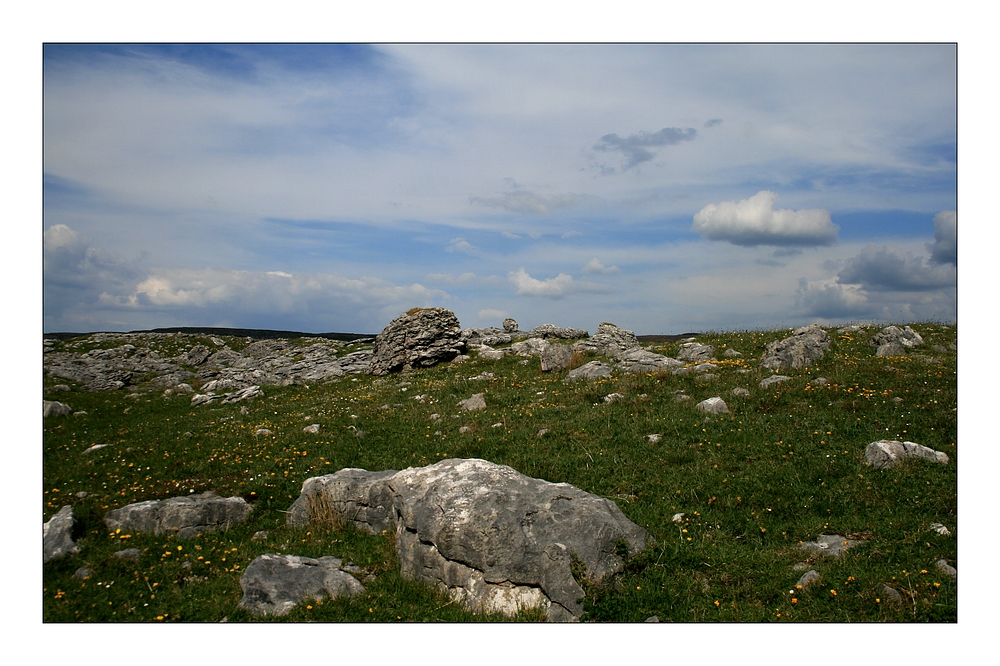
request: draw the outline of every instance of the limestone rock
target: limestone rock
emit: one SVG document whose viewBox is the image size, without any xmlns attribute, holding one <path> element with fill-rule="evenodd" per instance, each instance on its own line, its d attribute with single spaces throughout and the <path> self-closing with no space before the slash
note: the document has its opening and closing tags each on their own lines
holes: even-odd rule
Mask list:
<svg viewBox="0 0 1000 666">
<path fill-rule="evenodd" d="M 921 458 L 940 463 L 946 463 L 950 460 L 946 454 L 909 441 L 904 442 L 885 440 L 869 443 L 864 453 L 866 460 L 869 464 L 877 469 L 891 468 L 901 460 L 909 458 Z"/>
<path fill-rule="evenodd" d="M 462 411 L 469 411 L 486 409 L 487 405 L 483 393 L 478 393 L 471 396 L 471 397 L 461 401 L 458 404 Z"/>
<path fill-rule="evenodd" d="M 612 372 L 610 366 L 598 361 L 591 361 L 569 372 L 563 380 L 565 382 L 572 382 L 581 380 L 592 381 L 611 377 Z"/>
<path fill-rule="evenodd" d="M 493 327 L 488 328 L 471 328 L 463 329 L 460 334 L 460 338 L 468 345 L 491 345 L 506 344 L 512 342 L 511 335 L 503 330 Z"/>
<path fill-rule="evenodd" d="M 526 332 L 519 332 L 519 335 L 527 338 L 536 337 L 546 339 L 553 338 L 570 340 L 588 337 L 588 332 L 581 329 L 565 328 L 550 324 L 543 324 L 532 329 Z"/>
<path fill-rule="evenodd" d="M 563 344 L 550 344 L 542 351 L 540 361 L 542 372 L 560 371 L 566 368 L 569 364 L 573 355 L 573 350 L 570 346 Z"/>
<path fill-rule="evenodd" d="M 424 308 L 412 310 L 402 315 L 389 324 L 376 338 L 368 372 L 374 375 L 384 375 L 397 371 L 430 366 L 453 359 L 464 351 L 466 346 L 461 339 L 461 327 L 455 313 L 442 308 Z"/>
<path fill-rule="evenodd" d="M 782 340 L 770 343 L 766 347 L 760 366 L 772 370 L 795 369 L 806 367 L 814 361 L 821 359 L 830 345 L 829 336 L 817 323 L 794 330 L 793 335 Z"/>
<path fill-rule="evenodd" d="M 105 525 L 113 530 L 118 528 L 155 534 L 174 533 L 181 538 L 192 538 L 201 533 L 226 528 L 233 524 L 245 521 L 253 508 L 241 497 L 222 498 L 208 491 L 203 493 L 158 500 L 152 500 L 130 504 L 106 513 L 104 519 Z"/>
<path fill-rule="evenodd" d="M 940 558 L 935 564 L 935 566 L 939 571 L 953 579 L 957 579 L 957 570 L 953 567 L 948 564 L 946 560 Z"/>
<path fill-rule="evenodd" d="M 502 324 L 504 331 L 510 334 L 518 332 L 518 323 L 513 318 L 507 318 L 503 320 Z"/>
<path fill-rule="evenodd" d="M 870 345 L 877 348 L 876 356 L 895 356 L 904 355 L 907 349 L 923 344 L 923 338 L 909 326 L 901 328 L 894 326 L 887 326 L 870 339 Z"/>
<path fill-rule="evenodd" d="M 675 359 L 640 348 L 624 351 L 619 358 L 619 366 L 623 371 L 631 373 L 649 373 L 669 370 L 683 366 L 683 362 Z"/>
<path fill-rule="evenodd" d="M 681 345 L 678 352 L 677 359 L 684 362 L 707 361 L 714 358 L 714 348 L 710 345 L 705 345 L 695 342 L 686 342 Z"/>
<path fill-rule="evenodd" d="M 820 574 L 815 569 L 810 569 L 803 574 L 796 583 L 796 587 L 797 589 L 800 585 L 803 590 L 808 588 L 812 584 L 819 581 L 821 578 Z"/>
<path fill-rule="evenodd" d="M 621 329 L 612 323 L 601 323 L 593 336 L 579 341 L 573 344 L 573 351 L 591 352 L 610 357 L 618 361 L 625 352 L 640 348 L 638 340 L 632 331 Z"/>
<path fill-rule="evenodd" d="M 196 345 L 187 352 L 185 359 L 189 365 L 197 366 L 206 362 L 211 355 L 211 353 L 207 347 L 203 345 Z"/>
<path fill-rule="evenodd" d="M 774 384 L 783 382 L 791 379 L 791 377 L 783 375 L 773 375 L 760 381 L 758 386 L 763 389 L 768 387 Z"/>
<path fill-rule="evenodd" d="M 510 350 L 511 352 L 520 356 L 539 356 L 552 344 L 540 337 L 531 337 L 511 345 Z"/>
<path fill-rule="evenodd" d="M 807 542 L 800 544 L 800 548 L 817 554 L 829 556 L 838 556 L 848 549 L 863 543 L 862 540 L 849 539 L 841 535 L 835 535 L 821 534 L 817 541 L 813 542 Z"/>
<path fill-rule="evenodd" d="M 76 522 L 71 505 L 65 505 L 43 525 L 43 563 L 64 557 L 78 552 L 78 547 L 73 540 L 73 532 Z"/>
<path fill-rule="evenodd" d="M 72 414 L 73 410 L 70 406 L 64 403 L 56 401 L 43 401 L 43 417 L 58 416 L 63 416 Z"/>
<path fill-rule="evenodd" d="M 750 395 L 750 391 L 748 389 L 741 387 L 736 387 L 731 390 L 731 394 L 736 397 L 747 397 Z"/>
<path fill-rule="evenodd" d="M 316 559 L 291 555 L 264 554 L 254 559 L 247 567 L 240 579 L 243 596 L 238 606 L 253 614 L 279 616 L 286 614 L 299 603 L 311 600 L 318 601 L 356 595 L 364 591 L 364 586 L 350 574 L 341 569 L 342 560 L 328 556 Z"/>
<path fill-rule="evenodd" d="M 579 561 L 583 574 L 595 583 L 622 569 L 623 563 L 615 544 L 622 539 L 633 556 L 644 548 L 649 537 L 645 530 L 628 520 L 614 503 L 565 484 L 526 477 L 511 468 L 481 460 L 450 459 L 427 467 L 379 473 L 350 469 L 307 481 L 289 516 L 289 523 L 300 524 L 307 519 L 309 506 L 329 507 L 361 528 L 374 533 L 391 528 L 395 533 L 395 546 L 402 576 L 435 584 L 471 610 L 512 614 L 522 607 L 544 608 L 550 621 L 574 620 L 582 614 L 581 600 L 585 593 L 572 574 L 574 557 Z"/>
<path fill-rule="evenodd" d="M 697 403 L 696 408 L 703 412 L 711 414 L 724 414 L 729 413 L 728 407 L 721 397 L 712 397 Z"/>
</svg>

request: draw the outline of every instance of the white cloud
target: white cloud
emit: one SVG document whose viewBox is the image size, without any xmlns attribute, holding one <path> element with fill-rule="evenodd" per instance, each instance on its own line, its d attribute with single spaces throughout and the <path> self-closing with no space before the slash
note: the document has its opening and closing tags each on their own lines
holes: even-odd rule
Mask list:
<svg viewBox="0 0 1000 666">
<path fill-rule="evenodd" d="M 957 211 L 952 210 L 939 212 L 934 218 L 935 234 L 935 239 L 933 243 L 928 245 L 928 250 L 931 254 L 931 261 L 940 264 L 949 263 L 957 266 Z"/>
<path fill-rule="evenodd" d="M 694 217 L 692 230 L 711 240 L 727 241 L 740 246 L 770 245 L 777 246 L 820 246 L 833 244 L 837 239 L 838 227 L 832 223 L 829 211 L 822 209 L 806 209 L 797 211 L 773 208 L 779 196 L 772 191 L 764 190 L 747 199 L 706 205 Z"/>
<path fill-rule="evenodd" d="M 583 282 L 576 282 L 570 275 L 563 273 L 558 274 L 555 278 L 550 278 L 546 280 L 539 280 L 530 276 L 522 266 L 518 271 L 509 273 L 508 278 L 510 282 L 515 288 L 517 295 L 541 296 L 553 298 L 559 298 L 575 292 L 600 293 L 610 292 L 610 288 L 605 285 Z"/>
<path fill-rule="evenodd" d="M 493 208 L 498 208 L 520 214 L 546 214 L 556 210 L 563 209 L 585 204 L 596 206 L 601 202 L 598 198 L 590 195 L 571 193 L 548 195 L 543 195 L 521 190 L 516 190 L 504 193 L 497 197 L 484 198 L 480 197 L 470 197 L 470 203 Z"/>
<path fill-rule="evenodd" d="M 605 275 L 618 273 L 620 270 L 618 266 L 605 267 L 597 258 L 593 258 L 584 266 L 583 271 L 584 273 L 595 274 L 603 274 Z"/>
<path fill-rule="evenodd" d="M 842 284 L 859 284 L 871 291 L 929 291 L 941 289 L 954 288 L 957 276 L 955 267 L 930 263 L 926 258 L 907 254 L 900 254 L 884 245 L 867 244 L 856 256 L 849 259 L 838 275 L 838 282 Z"/>
<path fill-rule="evenodd" d="M 456 237 L 451 240 L 445 250 L 448 252 L 461 252 L 469 254 L 476 250 L 475 246 L 474 246 L 461 237 Z"/>
</svg>

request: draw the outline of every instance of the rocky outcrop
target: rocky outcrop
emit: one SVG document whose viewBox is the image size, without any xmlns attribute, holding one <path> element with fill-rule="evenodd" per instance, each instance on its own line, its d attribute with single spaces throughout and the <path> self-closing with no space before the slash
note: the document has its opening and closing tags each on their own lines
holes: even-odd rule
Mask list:
<svg viewBox="0 0 1000 666">
<path fill-rule="evenodd" d="M 391 372 L 429 366 L 453 359 L 465 350 L 465 343 L 461 338 L 461 327 L 455 313 L 442 308 L 424 308 L 411 310 L 394 320 L 377 336 L 368 372 L 374 375 L 385 375 Z"/>
<path fill-rule="evenodd" d="M 560 327 L 553 324 L 543 324 L 525 332 L 516 332 L 515 336 L 519 339 L 533 338 L 534 337 L 545 339 L 560 339 L 571 340 L 585 338 L 589 335 L 586 330 Z"/>
<path fill-rule="evenodd" d="M 237 606 L 255 615 L 284 616 L 298 604 L 311 600 L 318 601 L 353 596 L 364 592 L 364 586 L 349 573 L 342 570 L 342 560 L 329 556 L 316 559 L 291 555 L 264 554 L 254 559 L 247 567 L 239 581 L 244 595 Z"/>
<path fill-rule="evenodd" d="M 601 323 L 593 336 L 579 341 L 573 344 L 573 351 L 590 352 L 600 354 L 619 361 L 623 353 L 640 348 L 638 339 L 632 331 L 621 329 L 612 323 Z"/>
<path fill-rule="evenodd" d="M 919 458 L 941 463 L 946 463 L 950 460 L 946 454 L 912 442 L 906 441 L 902 442 L 886 440 L 882 440 L 870 443 L 866 448 L 865 453 L 866 462 L 877 469 L 884 469 L 892 467 L 902 460 L 910 458 Z"/>
<path fill-rule="evenodd" d="M 506 333 L 511 334 L 518 332 L 518 325 L 517 321 L 511 318 L 506 318 L 502 323 L 503 328 Z"/>
<path fill-rule="evenodd" d="M 628 520 L 614 503 L 566 484 L 529 478 L 508 467 L 476 459 L 451 459 L 423 468 L 375 473 L 349 468 L 328 476 L 307 480 L 288 516 L 289 524 L 304 524 L 313 510 L 330 512 L 364 530 L 375 533 L 391 529 L 395 534 L 395 549 L 403 576 L 437 585 L 470 610 L 511 614 L 524 607 L 543 608 L 551 621 L 579 619 L 585 592 L 574 576 L 574 570 L 596 584 L 621 569 L 624 563 L 616 543 L 624 542 L 629 556 L 643 550 L 649 537 L 645 530 Z"/>
<path fill-rule="evenodd" d="M 894 326 L 888 326 L 871 338 L 870 345 L 876 348 L 876 356 L 898 356 L 905 355 L 907 350 L 923 344 L 923 338 L 909 326 L 901 328 Z"/>
<path fill-rule="evenodd" d="M 477 345 L 491 345 L 506 344 L 512 341 L 511 335 L 503 330 L 495 327 L 487 328 L 468 328 L 461 331 L 460 337 L 468 346 Z"/>
<path fill-rule="evenodd" d="M 43 525 L 43 563 L 64 557 L 78 552 L 78 547 L 73 540 L 73 532 L 76 522 L 71 505 L 65 505 Z"/>
<path fill-rule="evenodd" d="M 511 345 L 510 352 L 520 356 L 541 356 L 544 351 L 549 347 L 551 343 L 544 339 L 539 337 L 532 337 L 515 343 Z"/>
<path fill-rule="evenodd" d="M 705 345 L 695 342 L 688 342 L 681 345 L 678 352 L 677 359 L 684 362 L 689 362 L 708 361 L 714 359 L 715 351 L 711 345 Z"/>
<path fill-rule="evenodd" d="M 684 362 L 640 348 L 627 350 L 619 356 L 619 366 L 624 372 L 645 373 L 660 372 L 682 367 Z"/>
<path fill-rule="evenodd" d="M 766 347 L 760 366 L 772 370 L 796 369 L 806 367 L 814 361 L 821 359 L 830 345 L 829 336 L 818 324 L 813 324 L 795 330 L 791 336 L 782 340 L 770 343 Z"/>
<path fill-rule="evenodd" d="M 564 382 L 585 381 L 591 381 L 608 378 L 612 376 L 612 370 L 610 366 L 599 361 L 591 361 L 569 372 L 563 380 Z"/>
<path fill-rule="evenodd" d="M 771 376 L 764 379 L 759 382 L 758 386 L 763 389 L 775 384 L 779 383 L 792 379 L 788 376 L 775 374 Z"/>
<path fill-rule="evenodd" d="M 572 360 L 573 356 L 573 350 L 570 346 L 563 344 L 549 344 L 542 352 L 540 356 L 540 364 L 542 372 L 560 371 L 568 367 Z"/>
<path fill-rule="evenodd" d="M 156 534 L 174 533 L 181 538 L 192 538 L 202 533 L 227 528 L 248 518 L 252 508 L 242 497 L 221 498 L 210 491 L 198 494 L 171 498 L 164 500 L 152 500 L 131 504 L 105 513 L 104 522 L 109 529 L 119 529 Z"/>
</svg>

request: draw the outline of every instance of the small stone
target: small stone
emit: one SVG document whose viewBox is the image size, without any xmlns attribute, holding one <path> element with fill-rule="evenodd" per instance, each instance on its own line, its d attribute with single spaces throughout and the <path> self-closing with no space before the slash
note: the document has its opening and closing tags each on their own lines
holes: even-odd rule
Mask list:
<svg viewBox="0 0 1000 666">
<path fill-rule="evenodd" d="M 93 571 L 87 567 L 80 567 L 74 572 L 73 577 L 77 579 L 83 580 L 87 579 L 93 575 Z"/>
<path fill-rule="evenodd" d="M 672 519 L 671 519 L 673 523 L 680 523 L 682 522 L 685 515 L 685 513 L 681 512 L 682 513 L 677 513 L 673 515 Z"/>
<path fill-rule="evenodd" d="M 804 589 L 808 588 L 811 584 L 819 581 L 821 577 L 819 573 L 814 569 L 810 569 L 803 574 L 796 583 L 796 587 L 800 586 Z"/>
<path fill-rule="evenodd" d="M 759 383 L 759 388 L 766 388 L 773 384 L 783 382 L 791 379 L 791 377 L 782 375 L 773 375 L 770 377 L 766 378 Z"/>
<path fill-rule="evenodd" d="M 957 579 L 957 570 L 953 567 L 948 564 L 946 560 L 940 558 L 935 564 L 935 566 L 939 571 L 953 579 Z"/>
<path fill-rule="evenodd" d="M 946 536 L 951 536 L 951 532 L 947 527 L 940 523 L 932 523 L 929 527 L 929 529 L 941 535 Z"/>
<path fill-rule="evenodd" d="M 747 397 L 750 395 L 750 391 L 747 389 L 742 387 L 739 387 L 732 389 L 731 394 L 737 397 Z"/>
<path fill-rule="evenodd" d="M 603 399 L 604 402 L 609 404 L 621 400 L 625 396 L 619 393 L 612 393 L 605 396 Z"/>
<path fill-rule="evenodd" d="M 121 559 L 127 559 L 131 560 L 136 561 L 140 558 L 141 552 L 138 548 L 130 548 L 113 553 L 115 557 Z"/>
<path fill-rule="evenodd" d="M 84 491 L 80 491 L 76 493 L 75 492 L 75 497 L 79 498 L 77 499 L 82 499 L 86 498 L 89 494 L 88 492 Z"/>
<path fill-rule="evenodd" d="M 827 378 L 823 377 L 819 377 L 814 379 L 810 383 L 811 385 L 820 386 L 825 386 L 828 382 Z"/>
<path fill-rule="evenodd" d="M 303 428 L 303 432 L 309 434 L 317 434 L 321 428 L 320 424 L 312 424 Z"/>
<path fill-rule="evenodd" d="M 460 434 L 464 434 L 469 432 L 471 431 L 471 427 L 467 426 L 461 426 L 458 431 Z"/>
<path fill-rule="evenodd" d="M 254 535 L 250 538 L 255 541 L 259 541 L 266 540 L 268 536 L 268 531 L 263 530 L 254 533 Z"/>
<path fill-rule="evenodd" d="M 892 605 L 901 605 L 903 602 L 903 597 L 897 590 L 883 583 L 880 593 L 886 602 Z"/>
<path fill-rule="evenodd" d="M 459 402 L 458 405 L 463 411 L 469 411 L 485 409 L 487 407 L 483 393 L 479 393 Z"/>
<path fill-rule="evenodd" d="M 260 428 L 255 431 L 255 436 L 269 436 L 273 434 L 272 430 L 265 428 Z"/>
<path fill-rule="evenodd" d="M 536 437 L 541 438 L 548 434 L 551 430 L 547 428 L 543 428 L 538 431 Z"/>
<path fill-rule="evenodd" d="M 646 623 L 660 623 L 660 619 L 655 615 L 648 618 L 643 622 Z"/>
<path fill-rule="evenodd" d="M 703 412 L 711 414 L 722 414 L 729 413 L 728 407 L 721 397 L 711 397 L 697 404 L 696 408 Z"/>
<path fill-rule="evenodd" d="M 648 434 L 646 439 L 653 444 L 657 443 L 662 439 L 662 435 L 658 433 Z"/>
</svg>

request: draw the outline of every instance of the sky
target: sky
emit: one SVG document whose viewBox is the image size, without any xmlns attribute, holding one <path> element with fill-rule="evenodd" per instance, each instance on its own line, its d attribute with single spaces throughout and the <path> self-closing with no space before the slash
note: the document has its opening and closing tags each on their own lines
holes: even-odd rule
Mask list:
<svg viewBox="0 0 1000 666">
<path fill-rule="evenodd" d="M 445 307 L 455 312 L 463 326 L 496 326 L 511 316 L 525 329 L 547 322 L 594 331 L 605 320 L 642 334 L 791 327 L 810 323 L 955 321 L 957 314 L 957 47 L 953 44 L 48 44 L 43 48 L 43 327 L 46 332 L 144 329 L 171 326 L 209 326 L 376 333 L 410 307 Z"/>
</svg>

